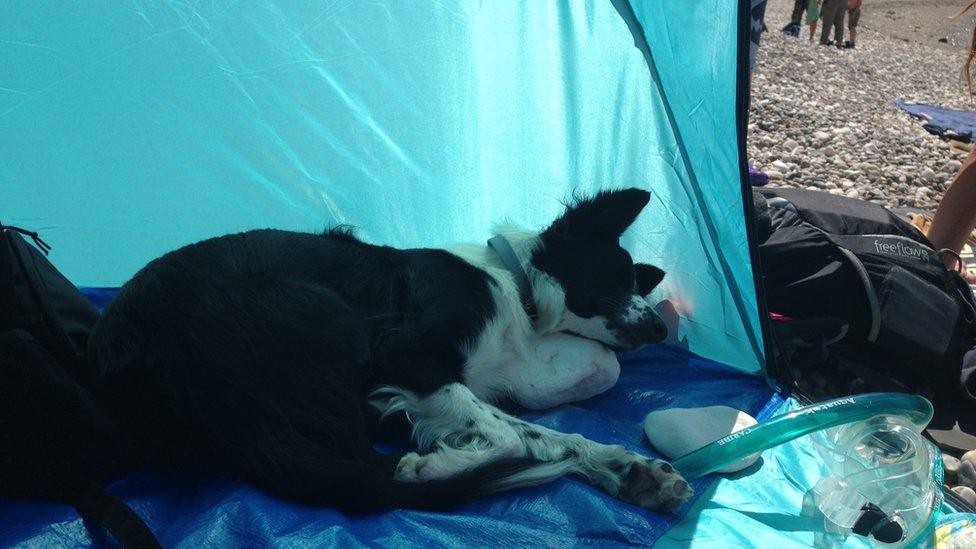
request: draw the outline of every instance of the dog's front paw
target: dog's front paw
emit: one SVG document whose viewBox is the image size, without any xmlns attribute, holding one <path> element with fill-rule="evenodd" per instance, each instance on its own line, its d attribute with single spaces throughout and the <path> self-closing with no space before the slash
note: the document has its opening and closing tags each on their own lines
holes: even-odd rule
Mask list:
<svg viewBox="0 0 976 549">
<path fill-rule="evenodd" d="M 423 455 L 413 452 L 405 454 L 399 461 L 394 478 L 398 480 L 412 482 L 424 482 L 448 479 L 468 470 L 484 464 L 493 457 L 500 457 L 500 455 L 493 456 L 485 452 L 458 450 L 440 446 L 436 450 Z"/>
<path fill-rule="evenodd" d="M 428 464 L 428 460 L 426 456 L 422 456 L 415 452 L 411 452 L 404 455 L 398 463 L 394 478 L 401 481 L 416 482 L 426 480 L 423 474 Z"/>
<path fill-rule="evenodd" d="M 663 460 L 651 459 L 641 459 L 633 462 L 629 469 L 622 474 L 621 482 L 617 498 L 651 510 L 667 510 L 676 508 L 689 499 L 694 493 L 691 487 L 671 465 Z"/>
</svg>

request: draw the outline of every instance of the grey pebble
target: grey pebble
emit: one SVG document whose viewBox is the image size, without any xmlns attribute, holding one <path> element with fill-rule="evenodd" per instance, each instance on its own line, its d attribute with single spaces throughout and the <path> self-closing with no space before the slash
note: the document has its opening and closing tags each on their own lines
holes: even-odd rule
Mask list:
<svg viewBox="0 0 976 549">
<path fill-rule="evenodd" d="M 967 486 L 957 486 L 950 489 L 959 496 L 971 506 L 976 506 L 976 492 L 971 488 Z"/>
<path fill-rule="evenodd" d="M 943 463 L 945 475 L 945 482 L 953 486 L 956 482 L 959 468 L 961 463 L 959 459 L 951 455 L 943 454 Z"/>
<path fill-rule="evenodd" d="M 976 468 L 976 450 L 971 450 L 961 455 L 960 461 L 967 462 L 971 463 Z"/>
<path fill-rule="evenodd" d="M 972 489 L 976 490 L 976 468 L 970 461 L 962 461 L 960 464 L 957 475 L 957 483 L 960 485 L 967 486 Z"/>
</svg>

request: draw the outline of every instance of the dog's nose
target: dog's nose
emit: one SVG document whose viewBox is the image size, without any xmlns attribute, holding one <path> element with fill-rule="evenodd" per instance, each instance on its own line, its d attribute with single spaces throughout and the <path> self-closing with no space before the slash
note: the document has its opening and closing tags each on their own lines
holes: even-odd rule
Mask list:
<svg viewBox="0 0 976 549">
<path fill-rule="evenodd" d="M 654 332 L 654 340 L 655 342 L 663 340 L 668 337 L 668 327 L 661 318 L 655 316 L 652 321 Z"/>
<path fill-rule="evenodd" d="M 668 328 L 661 318 L 654 315 L 640 324 L 630 325 L 627 330 L 629 337 L 635 344 L 644 345 L 661 341 L 667 337 L 668 333 Z"/>
<path fill-rule="evenodd" d="M 647 323 L 646 336 L 646 341 L 652 342 L 658 342 L 664 340 L 668 334 L 668 329 L 662 319 L 655 315 L 654 315 L 649 323 Z"/>
</svg>

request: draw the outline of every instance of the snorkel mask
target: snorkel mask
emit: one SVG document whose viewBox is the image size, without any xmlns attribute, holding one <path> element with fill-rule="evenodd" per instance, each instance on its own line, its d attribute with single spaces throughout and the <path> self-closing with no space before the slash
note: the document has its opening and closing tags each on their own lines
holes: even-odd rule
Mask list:
<svg viewBox="0 0 976 549">
<path fill-rule="evenodd" d="M 801 515 L 811 517 L 822 517 L 825 531 L 817 536 L 817 546 L 838 545 L 850 535 L 862 536 L 878 547 L 916 546 L 935 524 L 942 501 L 943 466 L 940 452 L 919 434 L 932 417 L 932 405 L 922 397 L 896 393 L 871 393 L 827 401 L 795 410 L 733 434 L 673 461 L 673 466 L 687 478 L 697 478 L 747 456 L 809 434 L 825 463 L 827 472 L 805 496 Z"/>
<path fill-rule="evenodd" d="M 942 503 L 942 480 L 943 472 L 941 454 L 932 444 L 920 436 L 915 425 L 897 416 L 883 416 L 816 433 L 812 437 L 829 468 L 828 472 L 805 497 L 804 514 L 808 516 L 823 516 L 826 534 L 821 541 L 828 544 L 832 538 L 841 541 L 849 534 L 867 537 L 874 546 L 890 547 L 915 546 L 934 520 Z"/>
</svg>

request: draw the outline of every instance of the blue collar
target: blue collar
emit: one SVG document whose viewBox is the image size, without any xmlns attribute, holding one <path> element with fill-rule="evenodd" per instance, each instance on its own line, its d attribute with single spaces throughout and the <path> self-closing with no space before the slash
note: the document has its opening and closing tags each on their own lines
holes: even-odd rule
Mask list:
<svg viewBox="0 0 976 549">
<path fill-rule="evenodd" d="M 488 240 L 488 245 L 497 255 L 507 270 L 511 273 L 515 280 L 518 287 L 519 296 L 525 311 L 533 321 L 539 316 L 533 296 L 532 287 L 528 277 L 511 245 L 504 236 L 498 235 Z"/>
</svg>

